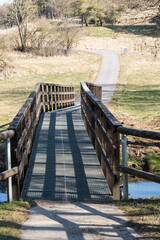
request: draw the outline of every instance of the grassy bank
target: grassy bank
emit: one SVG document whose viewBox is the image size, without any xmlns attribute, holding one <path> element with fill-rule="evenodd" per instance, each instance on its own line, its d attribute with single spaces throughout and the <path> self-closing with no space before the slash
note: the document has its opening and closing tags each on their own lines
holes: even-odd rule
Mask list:
<svg viewBox="0 0 160 240">
<path fill-rule="evenodd" d="M 7 203 L 3 204 L 0 204 L 0 238 L 1 240 L 5 239 L 9 239 L 11 240 L 16 239 L 14 240 L 19 239 L 20 235 L 20 230 L 22 223 L 26 221 L 27 220 L 29 216 L 28 212 L 30 208 L 30 207 L 29 203 L 19 201 L 21 202 L 12 202 L 11 204 Z"/>
<path fill-rule="evenodd" d="M 151 54 L 139 53 L 134 54 L 129 54 L 124 56 L 120 56 L 120 62 L 121 66 L 120 73 L 119 82 L 109 107 L 112 112 L 123 125 L 128 127 L 135 128 L 152 131 L 160 132 L 160 81 L 159 77 L 160 73 L 160 58 L 157 57 L 156 60 Z M 128 137 L 129 144 L 128 145 L 128 163 L 131 167 L 133 164 L 136 168 L 155 173 L 156 174 L 160 174 L 160 154 L 159 152 L 160 142 L 156 141 L 147 140 L 134 137 Z"/>
<path fill-rule="evenodd" d="M 140 239 L 143 240 L 153 240 L 160 239 L 160 198 L 150 198 L 152 199 L 147 199 L 141 200 L 143 199 L 134 200 L 130 200 L 127 202 L 119 201 L 121 202 L 116 202 L 116 206 L 117 204 L 126 214 L 128 218 L 128 226 L 133 228 L 137 231 L 136 232 L 140 234 Z"/>
<path fill-rule="evenodd" d="M 8 57 L 8 62 L 13 65 L 14 72 L 11 76 L 0 80 L 0 103 L 1 107 L 0 120 L 0 131 L 1 131 L 7 128 L 9 123 L 13 118 L 25 101 L 27 97 L 37 82 L 46 82 L 65 85 L 73 85 L 77 94 L 80 87 L 80 81 L 93 81 L 95 78 L 100 66 L 101 61 L 101 57 L 99 56 L 82 52 L 74 52 L 68 56 L 42 57 L 38 57 L 28 54 L 14 53 L 10 53 Z"/>
<path fill-rule="evenodd" d="M 155 25 L 151 25 L 109 25 L 102 27 L 92 27 L 86 28 L 86 37 L 82 38 L 79 44 L 79 47 L 109 50 L 115 50 L 121 54 L 123 47 L 127 48 L 127 54 L 123 55 L 119 54 L 120 64 L 119 82 L 111 102 L 108 107 L 110 110 L 123 125 L 129 127 L 153 131 L 160 131 L 160 67 L 160 38 L 157 37 L 157 30 Z M 160 174 L 160 164 L 159 160 L 160 156 L 159 151 L 160 143 L 137 138 L 129 137 L 128 152 L 128 160 L 130 166 L 136 166 L 136 168 Z"/>
</svg>

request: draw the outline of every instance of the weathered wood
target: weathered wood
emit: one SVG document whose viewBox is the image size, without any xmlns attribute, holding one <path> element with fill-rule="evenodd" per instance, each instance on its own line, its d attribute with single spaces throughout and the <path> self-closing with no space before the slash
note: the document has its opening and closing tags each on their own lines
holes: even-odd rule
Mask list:
<svg viewBox="0 0 160 240">
<path fill-rule="evenodd" d="M 124 173 L 139 177 L 140 178 L 141 178 L 151 181 L 155 182 L 160 183 L 160 175 L 156 175 L 151 173 L 140 170 L 134 169 L 129 167 L 125 167 L 121 165 L 119 165 L 118 167 L 117 165 L 117 170 Z"/>
<path fill-rule="evenodd" d="M 109 161 L 106 155 L 104 150 L 101 145 L 101 143 L 97 136 L 96 135 L 96 134 L 89 121 L 88 120 L 87 116 L 86 115 L 83 110 L 82 108 L 82 114 L 84 119 L 85 117 L 85 120 L 94 137 L 96 142 L 97 142 L 98 148 L 97 150 L 97 148 L 95 149 L 97 153 L 98 149 L 100 151 L 103 158 L 110 174 L 112 178 L 113 179 L 117 178 L 116 177 L 114 173 L 113 172 L 112 166 Z"/>
<path fill-rule="evenodd" d="M 10 138 L 14 137 L 15 133 L 14 130 L 9 130 L 5 131 L 1 133 L 0 134 L 0 141 L 4 141 L 8 139 L 9 138 Z"/>
<path fill-rule="evenodd" d="M 82 95 L 82 100 L 84 104 L 83 106 L 84 106 L 86 112 L 90 113 L 90 114 L 94 119 L 94 120 L 96 123 L 98 127 L 99 131 L 100 131 L 102 136 L 107 143 L 109 148 L 110 148 L 110 152 L 111 150 L 112 154 L 116 154 L 115 151 L 116 153 L 116 148 L 111 139 L 108 135 L 103 126 L 101 122 L 94 111 L 92 111 L 92 110 L 89 106 L 85 100 L 83 96 Z"/>
<path fill-rule="evenodd" d="M 160 132 L 156 132 L 143 130 L 136 129 L 124 127 L 123 126 L 119 126 L 117 129 L 118 132 L 122 134 L 136 136 L 144 138 L 147 138 L 156 140 L 160 140 Z"/>
<path fill-rule="evenodd" d="M 117 127 L 121 126 L 121 124 L 112 114 L 100 100 L 90 91 L 85 82 L 81 82 L 81 91 L 84 92 L 88 99 L 89 98 L 96 107 L 97 105 L 97 108 L 101 110 L 101 114 L 105 117 L 106 120 L 110 125 L 112 129 L 112 131 L 116 131 Z"/>
<path fill-rule="evenodd" d="M 15 167 L 13 168 L 0 173 L 0 181 L 2 181 L 8 179 L 8 178 L 16 175 L 17 173 L 18 175 L 18 167 Z"/>
<path fill-rule="evenodd" d="M 11 140 L 11 148 L 12 168 L 16 166 L 19 168 L 18 178 L 13 177 L 13 189 L 14 200 L 17 200 L 23 185 L 23 181 L 25 176 L 25 170 L 28 163 L 29 156 L 31 152 L 32 145 L 34 136 L 39 119 L 40 115 L 42 111 L 50 111 L 61 108 L 74 105 L 74 88 L 67 86 L 64 87 L 59 85 L 46 83 L 37 83 L 35 87 L 27 99 L 25 103 L 19 111 L 9 126 L 9 130 L 15 132 L 14 136 Z"/>
<path fill-rule="evenodd" d="M 100 85 L 98 85 L 90 83 L 87 82 L 86 84 L 87 86 L 96 97 L 100 100 L 102 100 L 102 86 Z"/>
</svg>

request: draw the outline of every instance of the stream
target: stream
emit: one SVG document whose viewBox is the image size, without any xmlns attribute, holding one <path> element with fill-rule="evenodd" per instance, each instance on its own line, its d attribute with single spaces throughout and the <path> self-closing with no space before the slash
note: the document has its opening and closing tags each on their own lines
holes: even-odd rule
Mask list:
<svg viewBox="0 0 160 240">
<path fill-rule="evenodd" d="M 159 183 L 151 182 L 147 181 L 149 182 L 140 181 L 140 182 L 129 183 L 129 198 L 132 199 L 130 198 L 136 199 L 141 198 L 156 197 L 160 197 L 160 185 Z M 8 201 L 7 200 L 7 194 L 3 191 L 0 190 L 0 203 Z"/>
<path fill-rule="evenodd" d="M 146 181 L 147 182 L 143 181 L 141 181 L 139 182 L 129 183 L 129 198 L 137 199 L 140 198 L 159 197 L 160 197 L 160 184 L 158 183 Z"/>
</svg>

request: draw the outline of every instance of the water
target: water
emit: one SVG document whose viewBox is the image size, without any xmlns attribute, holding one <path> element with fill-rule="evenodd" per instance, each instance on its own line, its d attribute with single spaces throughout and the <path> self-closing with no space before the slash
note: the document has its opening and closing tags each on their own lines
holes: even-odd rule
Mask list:
<svg viewBox="0 0 160 240">
<path fill-rule="evenodd" d="M 7 194 L 5 193 L 0 192 L 0 203 L 7 202 Z"/>
<path fill-rule="evenodd" d="M 148 182 L 150 181 L 146 182 L 141 181 L 139 182 L 133 183 L 129 183 L 129 198 L 138 199 L 136 198 L 141 198 L 156 197 L 160 197 L 160 184 L 158 183 L 152 182 Z"/>
<path fill-rule="evenodd" d="M 6 202 L 7 200 L 7 192 L 6 194 L 7 188 L 7 182 L 5 181 L 0 181 L 0 203 Z"/>
<path fill-rule="evenodd" d="M 139 182 L 133 183 L 129 183 L 129 198 L 137 199 L 140 198 L 156 197 L 160 197 L 160 184 L 152 182 L 145 182 L 141 181 Z M 7 202 L 7 194 L 0 191 L 0 203 Z"/>
</svg>

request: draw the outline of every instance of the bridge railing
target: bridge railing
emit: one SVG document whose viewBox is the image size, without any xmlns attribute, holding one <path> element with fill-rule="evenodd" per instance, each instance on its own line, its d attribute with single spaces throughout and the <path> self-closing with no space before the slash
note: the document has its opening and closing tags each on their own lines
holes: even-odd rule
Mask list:
<svg viewBox="0 0 160 240">
<path fill-rule="evenodd" d="M 120 137 L 118 131 L 117 133 L 117 128 L 122 125 L 119 122 L 95 95 L 92 93 L 84 82 L 81 82 L 81 96 L 82 116 L 89 136 L 93 145 L 94 146 L 104 174 L 107 180 L 110 190 L 113 195 L 114 199 L 119 199 L 120 197 L 119 184 L 120 186 L 120 175 L 118 170 L 117 172 L 117 165 L 119 165 L 120 157 L 119 158 L 120 150 Z"/>
<path fill-rule="evenodd" d="M 125 174 L 130 174 L 145 179 L 160 183 L 160 176 L 128 167 L 127 164 L 120 165 L 120 146 L 122 142 L 122 157 L 127 160 L 127 144 L 126 140 L 125 135 L 129 135 L 158 140 L 160 140 L 160 132 L 154 132 L 134 129 L 123 127 L 120 123 L 104 105 L 90 90 L 85 82 L 81 82 L 81 93 L 82 111 L 82 115 L 88 134 L 95 149 L 103 171 L 114 199 L 120 199 L 120 172 L 124 173 L 125 178 Z M 122 141 L 120 141 L 120 134 L 122 134 Z M 125 142 L 123 141 L 125 137 Z"/>
<path fill-rule="evenodd" d="M 8 202 L 11 202 L 12 200 L 12 177 L 16 175 L 18 172 L 18 167 L 11 168 L 11 161 L 10 144 L 10 140 L 13 136 L 14 138 L 15 132 L 12 130 L 8 130 L 1 133 L 0 134 L 0 141 L 1 145 L 4 145 L 5 153 L 5 166 L 7 170 L 3 172 L 0 173 L 0 181 L 8 180 L 7 181 L 7 192 Z"/>
<path fill-rule="evenodd" d="M 8 133 L 1 133 L 2 138 L 10 137 L 11 165 L 11 169 L 14 169 L 18 167 L 18 173 L 14 174 L 12 178 L 12 184 L 13 198 L 14 200 L 19 199 L 27 167 L 32 147 L 34 136 L 41 112 L 45 112 L 54 110 L 74 105 L 74 87 L 68 86 L 63 86 L 55 84 L 43 83 L 37 83 L 35 87 L 27 99 L 25 103 L 19 111 L 11 123 L 10 124 Z M 1 174 L 4 175 L 4 173 Z"/>
</svg>

